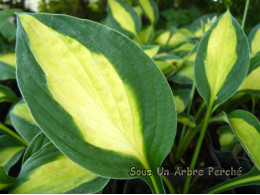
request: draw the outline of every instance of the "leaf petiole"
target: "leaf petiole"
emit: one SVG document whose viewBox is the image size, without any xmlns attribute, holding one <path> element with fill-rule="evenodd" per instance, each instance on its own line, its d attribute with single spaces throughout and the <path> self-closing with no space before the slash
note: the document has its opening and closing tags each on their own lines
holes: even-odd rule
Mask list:
<svg viewBox="0 0 260 195">
<path fill-rule="evenodd" d="M 190 168 L 192 171 L 195 167 L 198 157 L 202 144 L 207 128 L 208 124 L 212 111 L 213 104 L 214 102 L 214 98 L 212 102 L 211 100 L 208 107 L 203 125 L 202 130 L 199 137 L 194 153 L 190 166 Z M 188 193 L 189 188 L 192 177 L 193 176 L 188 176 L 185 182 L 183 193 Z"/>
<path fill-rule="evenodd" d="M 10 129 L 1 123 L 0 124 L 0 132 L 5 133 L 9 135 L 14 138 L 21 143 L 26 146 L 28 145 L 20 136 L 15 133 Z"/>
</svg>

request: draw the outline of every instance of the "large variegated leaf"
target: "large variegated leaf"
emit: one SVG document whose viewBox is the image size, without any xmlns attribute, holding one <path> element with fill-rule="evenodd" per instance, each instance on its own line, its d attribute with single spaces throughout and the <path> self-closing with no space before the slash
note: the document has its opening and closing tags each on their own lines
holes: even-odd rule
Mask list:
<svg viewBox="0 0 260 195">
<path fill-rule="evenodd" d="M 0 56 L 0 80 L 14 79 L 16 78 L 15 73 L 15 54 L 13 53 L 6 53 L 8 54 L 4 54 Z"/>
<path fill-rule="evenodd" d="M 108 18 L 110 22 L 110 25 L 114 28 L 129 36 L 134 36 L 137 38 L 139 37 L 139 33 L 141 29 L 141 21 L 140 17 L 131 6 L 127 3 L 121 0 L 108 0 Z"/>
<path fill-rule="evenodd" d="M 107 177 L 120 178 L 130 178 L 129 172 L 131 167 L 150 169 L 154 170 L 160 165 L 170 150 L 176 133 L 176 113 L 172 93 L 163 75 L 150 58 L 137 46 L 129 39 L 117 32 L 102 25 L 89 21 L 62 15 L 36 14 L 21 14 L 18 21 L 17 60 L 17 71 L 19 87 L 28 106 L 35 120 L 42 130 L 64 154 L 83 167 L 93 172 Z M 161 180 L 154 173 L 152 177 L 143 177 L 152 187 L 152 191 L 162 191 Z"/>
<path fill-rule="evenodd" d="M 249 40 L 251 52 L 251 55 L 252 57 L 259 52 L 260 52 L 260 23 L 254 27 L 250 33 L 248 38 Z"/>
<path fill-rule="evenodd" d="M 258 54 L 257 54 L 252 58 L 250 60 L 250 64 L 248 73 L 245 79 L 242 84 L 238 90 L 240 93 L 240 91 L 242 92 L 251 93 L 260 94 L 260 53 Z"/>
<path fill-rule="evenodd" d="M 12 90 L 12 89 L 9 88 L 3 85 L 0 85 L 0 103 L 5 102 L 9 102 L 13 103 L 17 101 L 18 101 L 18 99 L 16 95 Z"/>
<path fill-rule="evenodd" d="M 84 169 L 63 155 L 56 149 L 52 143 L 49 143 L 35 153 L 29 158 L 25 161 L 23 165 L 20 173 L 11 189 L 10 193 L 23 194 L 40 194 L 45 193 L 49 194 L 66 193 L 79 194 L 84 193 L 91 193 L 100 192 L 107 183 L 109 179 L 100 177 Z M 37 144 L 37 136 L 31 144 Z"/>
<path fill-rule="evenodd" d="M 26 104 L 22 101 L 18 103 L 12 108 L 12 109 L 10 113 L 11 122 L 14 127 L 16 130 L 21 136 L 21 137 L 29 143 L 30 143 L 33 138 L 40 132 L 40 130 L 31 115 L 28 109 Z"/>
<path fill-rule="evenodd" d="M 151 23 L 151 24 L 155 25 L 155 24 L 157 21 L 159 16 L 159 12 L 157 4 L 153 1 L 155 0 L 139 0 L 139 3 L 141 7 L 142 8 L 144 13 L 149 19 Z"/>
<path fill-rule="evenodd" d="M 216 105 L 223 102 L 232 96 L 242 83 L 248 71 L 249 57 L 249 48 L 246 36 L 236 20 L 231 15 L 229 11 L 221 16 L 211 28 L 203 37 L 200 43 L 195 62 L 195 76 L 196 86 L 200 94 L 207 103 Z"/>
<path fill-rule="evenodd" d="M 255 165 L 260 171 L 260 158 L 259 154 L 260 148 L 260 123 L 258 119 L 255 116 L 248 112 L 243 110 L 236 110 L 229 114 L 228 116 L 231 127 L 236 136 Z"/>
</svg>

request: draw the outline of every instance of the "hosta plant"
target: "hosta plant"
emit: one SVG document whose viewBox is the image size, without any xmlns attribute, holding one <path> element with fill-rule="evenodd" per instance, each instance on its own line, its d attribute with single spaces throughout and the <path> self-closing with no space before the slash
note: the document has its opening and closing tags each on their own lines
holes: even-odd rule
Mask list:
<svg viewBox="0 0 260 195">
<path fill-rule="evenodd" d="M 22 97 L 19 99 L 10 86 L 0 85 L 0 102 L 7 102 L 12 105 L 6 117 L 5 124 L 0 123 L 0 161 L 0 189 L 12 193 L 100 193 L 111 179 L 119 180 L 139 178 L 146 182 L 153 193 L 176 192 L 175 183 L 165 176 L 157 173 L 163 162 L 174 169 L 184 164 L 183 159 L 192 142 L 195 146 L 192 150 L 192 158 L 189 163 L 192 170 L 199 167 L 201 148 L 210 123 L 216 128 L 221 136 L 219 142 L 223 150 L 229 151 L 239 145 L 255 165 L 249 173 L 226 181 L 207 190 L 208 193 L 215 193 L 239 186 L 260 184 L 259 157 L 260 126 L 256 111 L 260 88 L 258 75 L 260 62 L 259 53 L 260 27 L 256 26 L 247 37 L 241 26 L 228 10 L 219 17 L 213 14 L 204 16 L 195 21 L 190 27 L 178 29 L 173 26 L 169 29 L 157 30 L 156 25 L 159 19 L 159 10 L 154 0 L 140 0 L 138 6 L 134 7 L 120 0 L 108 0 L 108 15 L 103 24 L 66 15 L 35 13 L 17 13 L 17 32 L 15 53 L 0 54 L 0 77 L 2 81 L 16 79 Z M 192 177 L 188 175 L 180 191 L 186 193 L 192 190 L 191 184 Z M 10 169 L 20 164 L 19 175 L 11 176 Z M 146 17 L 148 24 L 142 26 L 142 17 Z M 252 101 L 252 110 L 250 114 L 247 103 Z M 194 139 L 198 135 L 198 140 Z"/>
</svg>

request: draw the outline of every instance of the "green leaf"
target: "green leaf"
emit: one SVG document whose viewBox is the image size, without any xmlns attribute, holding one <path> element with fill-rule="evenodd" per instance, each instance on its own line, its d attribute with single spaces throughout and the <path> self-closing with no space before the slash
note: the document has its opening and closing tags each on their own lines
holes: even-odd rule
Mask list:
<svg viewBox="0 0 260 195">
<path fill-rule="evenodd" d="M 9 64 L 3 63 L 0 60 L 0 81 L 3 80 L 11 79 L 15 79 L 16 77 L 15 72 L 15 68 L 11 67 Z"/>
<path fill-rule="evenodd" d="M 134 178 L 128 174 L 133 165 L 138 169 L 155 169 L 160 166 L 172 147 L 176 131 L 176 115 L 173 97 L 169 85 L 160 71 L 149 57 L 135 44 L 131 40 L 119 33 L 102 25 L 89 21 L 62 15 L 40 14 L 20 14 L 18 21 L 18 37 L 16 50 L 18 83 L 20 89 L 33 117 L 41 129 L 61 151 L 79 165 L 95 173 L 106 177 L 119 178 Z M 143 177 L 149 184 L 154 192 L 164 192 L 159 176 L 154 173 L 152 177 Z"/>
<path fill-rule="evenodd" d="M 260 158 L 259 154 L 260 148 L 260 125 L 259 121 L 255 116 L 248 112 L 243 110 L 236 110 L 229 114 L 228 116 L 231 128 L 248 155 L 254 163 L 256 167 L 260 170 Z"/>
<path fill-rule="evenodd" d="M 195 37 L 201 37 L 203 36 L 205 32 L 207 32 L 214 23 L 215 22 L 217 18 L 215 14 L 208 14 L 204 15 L 194 21 L 191 26 L 191 29 Z"/>
<path fill-rule="evenodd" d="M 238 90 L 238 92 L 243 92 L 251 94 L 260 94 L 260 76 L 259 78 L 260 72 L 260 53 L 258 54 L 257 54 L 253 57 L 250 60 L 250 64 L 248 73 L 245 79 L 242 84 Z"/>
<path fill-rule="evenodd" d="M 143 46 L 142 48 L 144 51 L 150 58 L 154 58 L 155 56 L 158 52 L 160 48 L 160 46 L 156 45 L 145 45 L 147 46 Z"/>
<path fill-rule="evenodd" d="M 11 137 L 7 135 L 0 135 L 0 166 L 3 167 L 4 171 L 7 173 L 8 173 L 10 169 L 20 158 L 23 153 L 25 148 L 23 144 L 19 143 L 18 141 Z"/>
<path fill-rule="evenodd" d="M 178 89 L 173 92 L 174 96 L 174 99 L 176 107 L 177 112 L 180 113 L 184 111 L 188 104 L 190 97 L 190 89 Z"/>
<path fill-rule="evenodd" d="M 176 71 L 177 71 L 179 67 L 181 67 L 183 60 L 178 56 L 172 54 L 168 54 L 166 55 L 161 57 L 157 57 L 155 60 L 155 62 L 160 69 L 163 73 L 163 74 L 168 76 L 172 74 Z"/>
<path fill-rule="evenodd" d="M 170 30 L 166 30 L 168 31 L 165 31 L 159 34 L 154 41 L 156 43 L 160 45 L 167 45 L 168 42 L 171 35 L 171 31 Z"/>
<path fill-rule="evenodd" d="M 112 27 L 131 37 L 134 36 L 139 39 L 139 33 L 141 29 L 141 20 L 139 16 L 131 6 L 127 3 L 121 0 L 108 0 L 108 19 L 110 20 L 111 26 Z"/>
<path fill-rule="evenodd" d="M 1 11 L 0 12 L 0 28 L 1 28 L 3 24 L 4 26 L 4 24 L 9 18 L 10 17 L 13 15 L 14 15 L 15 12 L 19 12 L 22 10 L 18 9 L 5 9 Z"/>
<path fill-rule="evenodd" d="M 5 53 L 7 54 L 2 54 L 0 57 L 0 80 L 14 79 L 16 78 L 15 71 L 15 53 Z"/>
<path fill-rule="evenodd" d="M 206 193 L 211 194 L 218 194 L 225 191 L 238 187 L 246 186 L 251 185 L 260 185 L 260 172 L 255 166 L 250 172 L 246 174 L 239 177 L 234 178 L 225 182 L 219 184 L 213 187 L 206 192 Z"/>
<path fill-rule="evenodd" d="M 178 122 L 179 122 L 187 126 L 189 126 L 193 128 L 196 127 L 196 123 L 194 117 L 192 115 L 188 115 L 184 113 L 179 113 L 177 117 Z"/>
<path fill-rule="evenodd" d="M 15 103 L 18 99 L 15 93 L 10 88 L 3 85 L 0 85 L 0 103 L 4 102 L 8 102 Z"/>
<path fill-rule="evenodd" d="M 219 127 L 217 131 L 219 135 L 220 150 L 222 151 L 229 152 L 227 151 L 232 151 L 232 150 L 237 142 L 237 140 L 233 132 L 232 131 L 231 127 L 227 125 L 226 125 Z"/>
<path fill-rule="evenodd" d="M 29 193 L 36 194 L 47 193 L 51 194 L 62 193 L 60 194 L 67 193 L 79 194 L 82 193 L 94 193 L 102 190 L 107 183 L 109 179 L 107 178 L 102 178 L 84 169 L 67 158 L 63 155 L 56 149 L 52 143 L 48 143 L 26 160 L 23 165 L 21 171 L 14 184 L 10 192 L 10 193 L 25 194 Z M 37 136 L 31 144 L 37 144 L 37 138 L 40 136 Z"/>
<path fill-rule="evenodd" d="M 135 12 L 139 15 L 140 19 L 142 16 L 143 10 L 142 9 L 139 5 L 138 5 L 134 7 Z"/>
<path fill-rule="evenodd" d="M 173 52 L 177 53 L 182 52 L 190 52 L 194 49 L 195 45 L 196 44 L 190 43 L 185 43 L 181 45 L 173 50 Z"/>
<path fill-rule="evenodd" d="M 3 36 L 5 38 L 10 42 L 15 40 L 16 33 L 16 29 L 15 25 L 11 23 L 8 21 L 7 21 L 1 26 L 0 31 L 0 32 Z"/>
<path fill-rule="evenodd" d="M 15 180 L 15 178 L 8 176 L 8 173 L 7 175 L 3 167 L 1 165 L 0 167 L 0 190 L 6 189 L 7 188 L 13 185 L 13 184 Z"/>
<path fill-rule="evenodd" d="M 40 128 L 36 126 L 35 122 L 30 113 L 24 102 L 19 102 L 13 109 L 11 113 L 16 113 L 22 116 L 23 119 L 16 121 L 16 129 L 22 136 L 27 138 L 27 141 L 30 137 L 30 143 L 23 157 L 23 163 L 22 170 L 27 168 L 26 161 L 32 161 L 28 163 L 31 164 L 38 160 L 33 156 L 37 153 L 45 153 L 40 157 L 56 154 L 57 160 L 52 160 L 50 158 L 46 158 L 51 160 L 48 165 L 45 165 L 48 163 L 41 164 L 36 167 L 35 168 L 33 164 L 32 172 L 35 170 L 39 172 L 40 176 L 36 179 L 31 175 L 38 174 L 36 173 L 31 174 L 25 173 L 18 177 L 18 181 L 16 181 L 15 186 L 13 190 L 17 193 L 47 193 L 44 191 L 48 191 L 48 193 L 63 193 L 67 192 L 82 193 L 94 193 L 101 190 L 108 181 L 108 179 L 102 178 L 97 177 L 96 175 L 81 168 L 63 155 L 51 144 L 49 139 L 42 133 L 38 134 L 32 138 L 31 137 L 36 134 L 32 131 L 40 132 Z M 53 175 L 48 178 L 41 172 L 49 172 Z M 72 173 L 68 179 L 61 177 L 67 177 L 65 176 Z M 28 123 L 25 127 L 24 125 L 25 120 Z M 64 175 L 60 176 L 60 172 L 62 172 L 62 170 Z M 28 179 L 28 176 L 30 176 L 33 178 Z M 30 131 L 34 133 L 29 135 Z M 65 174 L 63 170 L 67 170 Z M 46 149 L 45 146 L 49 148 L 50 149 Z M 90 180 L 86 180 L 88 177 Z M 29 185 L 29 188 L 25 187 Z M 46 151 L 50 151 L 49 153 Z"/>
<path fill-rule="evenodd" d="M 181 29 L 179 30 L 174 27 L 172 27 L 168 30 L 164 31 L 160 34 L 159 34 L 155 40 L 155 43 L 169 47 L 174 47 L 178 46 L 183 43 L 187 41 L 190 35 L 188 30 L 186 29 Z"/>
<path fill-rule="evenodd" d="M 15 39 L 15 35 L 16 29 L 14 25 L 7 20 L 12 16 L 13 16 L 15 12 L 19 12 L 22 10 L 18 9 L 5 9 L 1 11 L 0 12 L 0 32 L 3 36 L 4 37 L 9 41 L 13 41 Z"/>
<path fill-rule="evenodd" d="M 12 67 L 15 68 L 15 53 L 7 53 L 0 55 L 0 61 L 6 64 L 7 64 Z"/>
<path fill-rule="evenodd" d="M 194 79 L 194 62 L 196 54 L 196 52 L 193 53 L 188 55 L 189 56 L 184 57 L 184 59 L 183 63 L 180 67 L 176 72 L 175 74 L 170 76 L 168 79 L 176 83 L 181 84 L 192 84 Z"/>
<path fill-rule="evenodd" d="M 15 105 L 12 109 L 10 113 L 11 122 L 14 127 L 16 130 L 27 143 L 30 143 L 33 138 L 40 132 L 41 132 L 36 123 L 31 115 L 27 106 L 24 102 L 25 101 L 21 101 Z"/>
<path fill-rule="evenodd" d="M 236 20 L 231 15 L 228 10 L 226 13 L 219 17 L 215 24 L 211 28 L 202 38 L 199 46 L 195 62 L 195 76 L 196 86 L 200 94 L 207 103 L 215 106 L 224 102 L 234 94 L 243 81 L 248 71 L 249 59 L 249 49 L 247 39 L 243 31 Z"/>
<path fill-rule="evenodd" d="M 143 29 L 142 30 L 140 33 L 140 39 L 142 43 L 146 45 L 147 44 L 151 44 L 149 43 L 153 40 L 154 34 L 154 27 L 151 25 L 148 26 Z M 138 40 L 135 41 L 138 42 Z"/>
<path fill-rule="evenodd" d="M 157 5 L 154 0 L 139 0 L 139 3 L 141 7 L 142 8 L 144 13 L 149 19 L 151 23 L 151 24 L 155 25 L 156 21 L 157 22 L 159 15 L 159 10 Z"/>
<path fill-rule="evenodd" d="M 251 55 L 252 57 L 256 55 L 259 51 L 260 53 L 260 23 L 254 27 L 250 33 L 248 37 L 249 42 L 251 51 Z"/>
<path fill-rule="evenodd" d="M 31 141 L 26 150 L 23 157 L 23 163 L 28 159 L 34 154 L 37 152 L 47 144 L 50 143 L 50 140 L 41 132 L 35 136 Z"/>
</svg>

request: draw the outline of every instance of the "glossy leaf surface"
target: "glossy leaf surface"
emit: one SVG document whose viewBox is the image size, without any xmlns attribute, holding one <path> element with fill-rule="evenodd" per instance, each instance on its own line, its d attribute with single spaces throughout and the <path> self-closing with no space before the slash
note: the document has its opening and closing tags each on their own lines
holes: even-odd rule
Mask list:
<svg viewBox="0 0 260 195">
<path fill-rule="evenodd" d="M 83 167 L 93 172 L 104 176 L 116 178 L 130 178 L 129 171 L 131 167 L 154 169 L 160 165 L 170 150 L 175 136 L 176 126 L 176 113 L 172 94 L 167 82 L 160 71 L 149 57 L 129 39 L 117 32 L 97 23 L 61 15 L 37 14 L 19 14 L 17 53 L 17 65 L 18 83 L 24 97 L 35 120 L 42 130 L 64 154 Z M 150 185 L 154 178 L 144 177 Z M 22 74 L 26 71 L 27 75 Z"/>
</svg>

